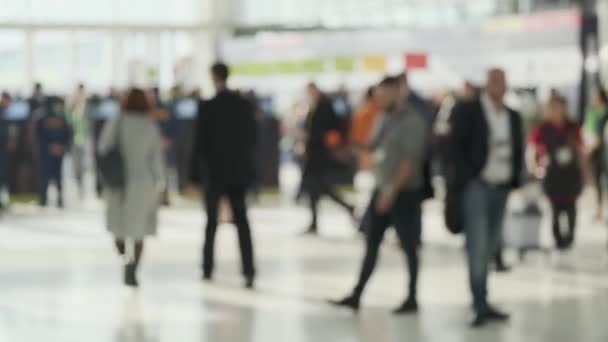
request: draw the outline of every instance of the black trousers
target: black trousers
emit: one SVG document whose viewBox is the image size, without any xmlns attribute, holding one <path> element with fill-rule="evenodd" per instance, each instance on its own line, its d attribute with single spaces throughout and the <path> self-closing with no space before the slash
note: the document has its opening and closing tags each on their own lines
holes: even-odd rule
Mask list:
<svg viewBox="0 0 608 342">
<path fill-rule="evenodd" d="M 379 214 L 375 209 L 375 204 L 379 193 L 377 190 L 371 200 L 369 215 L 369 224 L 366 237 L 366 253 L 363 262 L 358 282 L 353 293 L 355 297 L 360 298 L 376 266 L 380 247 L 387 229 L 392 225 L 394 226 L 398 237 L 405 255 L 410 276 L 409 287 L 409 297 L 416 297 L 419 265 L 419 240 L 421 232 L 422 209 L 421 211 L 422 195 L 418 192 L 401 192 L 398 196 L 391 211 L 386 214 Z"/>
<path fill-rule="evenodd" d="M 48 188 L 51 182 L 54 181 L 58 190 L 58 205 L 63 207 L 63 176 L 62 172 L 63 166 L 63 157 L 48 157 L 41 159 L 39 169 L 40 174 L 39 195 L 39 204 L 45 207 L 48 203 Z"/>
<path fill-rule="evenodd" d="M 246 195 L 246 186 L 227 186 L 227 187 L 207 189 L 205 193 L 205 200 L 207 215 L 207 223 L 203 253 L 203 273 L 211 275 L 214 269 L 214 261 L 215 239 L 218 225 L 219 207 L 220 200 L 224 195 L 228 198 L 232 209 L 233 219 L 237 229 L 239 245 L 241 253 L 242 269 L 243 275 L 247 277 L 255 277 L 254 257 L 253 246 L 249 221 L 247 216 Z"/>
<path fill-rule="evenodd" d="M 604 187 L 603 189 L 604 174 L 605 170 L 604 169 L 604 161 L 602 153 L 600 151 L 593 153 L 591 160 L 592 167 L 594 179 L 594 185 L 596 193 L 599 208 L 602 208 L 603 202 L 603 193 Z"/>
<path fill-rule="evenodd" d="M 320 173 L 316 174 L 306 175 L 307 179 L 305 181 L 305 191 L 309 192 L 310 200 L 310 207 L 312 220 L 311 224 L 311 228 L 316 231 L 318 224 L 318 208 L 319 202 L 323 196 L 327 196 L 336 203 L 348 211 L 352 216 L 354 209 L 354 207 L 341 198 L 327 179 L 325 175 Z"/>
<path fill-rule="evenodd" d="M 576 201 L 566 202 L 551 201 L 552 215 L 552 220 L 553 232 L 556 244 L 559 247 L 569 247 L 574 243 L 575 235 L 577 211 L 576 208 Z M 567 217 L 567 227 L 562 227 L 560 218 L 565 214 Z"/>
</svg>

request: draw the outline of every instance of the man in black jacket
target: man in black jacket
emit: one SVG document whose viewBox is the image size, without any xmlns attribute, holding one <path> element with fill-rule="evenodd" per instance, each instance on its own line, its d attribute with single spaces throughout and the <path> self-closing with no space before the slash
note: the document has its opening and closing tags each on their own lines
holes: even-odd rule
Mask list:
<svg viewBox="0 0 608 342">
<path fill-rule="evenodd" d="M 523 140 L 522 123 L 519 114 L 507 108 L 503 101 L 507 88 L 505 72 L 500 69 L 491 69 L 488 73 L 488 77 L 485 91 L 479 100 L 461 104 L 456 107 L 452 116 L 451 149 L 453 161 L 453 168 L 450 183 L 451 189 L 461 194 L 464 231 L 466 235 L 470 284 L 474 302 L 473 307 L 475 311 L 471 324 L 475 327 L 483 325 L 489 321 L 506 321 L 510 317 L 487 304 L 487 287 L 488 267 L 499 245 L 507 199 L 510 191 L 520 185 L 523 166 Z"/>
<path fill-rule="evenodd" d="M 210 280 L 213 274 L 215 237 L 218 224 L 218 209 L 220 198 L 225 196 L 229 199 L 235 224 L 237 228 L 243 269 L 247 288 L 253 288 L 255 273 L 253 247 L 245 199 L 247 189 L 253 180 L 254 172 L 254 155 L 256 139 L 256 127 L 253 109 L 247 100 L 227 88 L 229 69 L 225 64 L 217 63 L 211 69 L 213 80 L 217 93 L 213 99 L 201 104 L 196 124 L 191 169 L 192 181 L 196 184 L 202 184 L 206 187 L 204 193 L 207 215 L 207 224 L 203 255 L 203 276 L 205 280 Z"/>
<path fill-rule="evenodd" d="M 322 195 L 326 195 L 348 211 L 349 214 L 354 217 L 354 207 L 346 202 L 335 192 L 330 183 L 329 178 L 330 167 L 332 160 L 332 156 L 331 135 L 339 135 L 340 127 L 339 120 L 328 97 L 320 91 L 316 84 L 310 83 L 307 88 L 311 103 L 311 109 L 306 120 L 306 131 L 307 135 L 306 150 L 306 161 L 303 174 L 302 187 L 309 194 L 312 218 L 312 223 L 306 233 L 313 234 L 317 234 L 318 218 L 318 203 Z"/>
</svg>

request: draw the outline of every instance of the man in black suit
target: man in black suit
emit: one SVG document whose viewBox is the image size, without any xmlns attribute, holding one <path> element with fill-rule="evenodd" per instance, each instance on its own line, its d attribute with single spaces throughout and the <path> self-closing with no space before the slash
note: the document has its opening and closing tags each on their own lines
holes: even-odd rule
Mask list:
<svg viewBox="0 0 608 342">
<path fill-rule="evenodd" d="M 499 245 L 506 206 L 509 192 L 520 185 L 523 166 L 523 136 L 521 119 L 518 113 L 506 107 L 503 100 L 507 89 L 505 72 L 500 69 L 492 69 L 488 72 L 485 90 L 479 99 L 457 105 L 451 117 L 451 151 L 453 167 L 449 183 L 450 188 L 461 196 L 463 225 L 466 237 L 470 283 L 473 299 L 474 316 L 471 322 L 473 327 L 479 327 L 490 321 L 506 321 L 510 317 L 487 303 L 487 282 L 489 265 L 493 259 Z"/>
<path fill-rule="evenodd" d="M 191 167 L 192 181 L 196 184 L 202 184 L 206 187 L 204 193 L 207 215 L 207 224 L 203 255 L 203 276 L 205 280 L 211 280 L 214 267 L 214 251 L 215 239 L 218 223 L 218 208 L 221 196 L 228 197 L 232 210 L 234 222 L 237 228 L 243 269 L 247 288 L 253 288 L 255 273 L 253 247 L 245 197 L 254 175 L 254 155 L 256 139 L 256 126 L 253 109 L 248 101 L 226 87 L 230 69 L 224 64 L 218 63 L 211 67 L 213 82 L 217 92 L 214 98 L 201 104 L 196 124 Z"/>
<path fill-rule="evenodd" d="M 354 207 L 343 200 L 335 191 L 330 183 L 329 177 L 330 167 L 332 160 L 332 149 L 330 135 L 339 136 L 340 128 L 340 122 L 333 108 L 331 100 L 324 94 L 320 90 L 315 83 L 310 83 L 307 87 L 308 96 L 311 103 L 311 108 L 305 124 L 307 137 L 306 146 L 306 160 L 303 174 L 302 187 L 310 196 L 310 203 L 312 218 L 312 222 L 306 234 L 317 234 L 318 222 L 318 203 L 322 196 L 326 195 L 348 211 L 349 214 L 354 217 Z"/>
</svg>

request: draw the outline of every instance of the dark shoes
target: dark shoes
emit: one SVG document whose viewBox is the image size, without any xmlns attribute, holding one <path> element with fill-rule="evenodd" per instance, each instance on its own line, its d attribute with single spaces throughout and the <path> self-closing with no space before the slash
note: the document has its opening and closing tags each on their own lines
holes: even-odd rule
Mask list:
<svg viewBox="0 0 608 342">
<path fill-rule="evenodd" d="M 507 273 L 511 271 L 511 268 L 507 266 L 502 262 L 496 264 L 496 269 L 495 269 L 497 273 Z"/>
<path fill-rule="evenodd" d="M 135 264 L 131 263 L 125 265 L 124 272 L 124 283 L 126 286 L 135 288 L 139 287 L 139 284 L 136 275 L 136 268 Z"/>
<path fill-rule="evenodd" d="M 417 301 L 415 298 L 408 298 L 401 306 L 393 311 L 394 316 L 395 315 L 403 315 L 417 313 L 419 309 Z"/>
<path fill-rule="evenodd" d="M 509 315 L 494 308 L 489 305 L 484 311 L 478 311 L 474 312 L 473 316 L 470 322 L 471 327 L 476 328 L 482 327 L 488 323 L 494 322 L 499 323 L 505 323 L 509 321 L 510 317 Z"/>
<path fill-rule="evenodd" d="M 353 296 L 349 296 L 341 300 L 330 300 L 327 302 L 331 305 L 342 308 L 349 309 L 356 313 L 359 311 L 360 307 L 360 299 Z"/>
<path fill-rule="evenodd" d="M 311 225 L 308 229 L 301 233 L 302 236 L 310 236 L 317 235 L 317 227 L 313 225 Z"/>
<path fill-rule="evenodd" d="M 249 290 L 253 290 L 255 287 L 255 278 L 251 276 L 246 276 L 245 278 L 245 282 L 244 287 Z M 212 273 L 208 272 L 203 272 L 202 280 L 205 282 L 211 282 L 213 279 Z"/>
<path fill-rule="evenodd" d="M 255 287 L 255 281 L 254 277 L 246 277 L 245 284 L 245 289 L 249 290 L 253 290 Z"/>
</svg>

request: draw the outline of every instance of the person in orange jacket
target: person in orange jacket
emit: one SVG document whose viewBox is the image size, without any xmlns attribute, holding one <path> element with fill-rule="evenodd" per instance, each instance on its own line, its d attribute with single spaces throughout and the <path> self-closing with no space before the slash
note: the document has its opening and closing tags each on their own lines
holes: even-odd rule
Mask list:
<svg viewBox="0 0 608 342">
<path fill-rule="evenodd" d="M 357 150 L 362 150 L 358 154 L 358 163 L 359 169 L 369 169 L 371 166 L 371 157 L 370 153 L 360 149 L 369 145 L 372 136 L 373 130 L 381 113 L 381 109 L 374 97 L 375 87 L 370 87 L 366 93 L 362 105 L 353 117 L 351 128 L 350 137 L 351 142 Z"/>
</svg>

